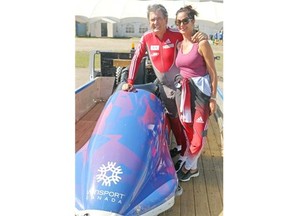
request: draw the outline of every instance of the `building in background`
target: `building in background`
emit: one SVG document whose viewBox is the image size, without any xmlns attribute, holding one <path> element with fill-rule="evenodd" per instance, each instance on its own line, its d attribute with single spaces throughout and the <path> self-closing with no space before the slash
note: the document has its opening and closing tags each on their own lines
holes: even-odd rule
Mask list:
<svg viewBox="0 0 288 216">
<path fill-rule="evenodd" d="M 75 16 L 76 36 L 81 37 L 141 37 L 143 33 L 149 29 L 149 26 L 147 16 L 147 6 L 151 4 L 158 3 L 162 4 L 167 9 L 169 17 L 168 24 L 171 27 L 176 27 L 174 23 L 177 9 L 186 5 L 190 5 L 198 11 L 199 15 L 196 19 L 195 25 L 198 26 L 199 30 L 206 33 L 208 35 L 213 35 L 221 29 L 223 29 L 223 1 L 210 1 L 164 0 L 153 1 L 145 0 L 117 0 L 117 5 L 115 4 L 115 0 L 79 0 L 79 4 L 76 8 Z"/>
</svg>

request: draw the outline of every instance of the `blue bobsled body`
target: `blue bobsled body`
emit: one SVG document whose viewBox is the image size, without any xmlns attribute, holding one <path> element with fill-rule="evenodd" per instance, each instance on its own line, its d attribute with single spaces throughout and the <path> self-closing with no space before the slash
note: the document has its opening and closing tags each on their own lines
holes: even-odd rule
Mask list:
<svg viewBox="0 0 288 216">
<path fill-rule="evenodd" d="M 177 178 L 172 160 L 169 154 L 169 128 L 163 107 L 160 100 L 153 94 L 144 90 L 139 89 L 135 92 L 116 91 L 108 100 L 100 116 L 89 141 L 76 153 L 75 164 L 75 195 L 76 215 L 84 215 L 88 212 L 90 216 L 95 215 L 156 215 L 171 207 L 174 203 L 175 191 L 177 187 Z"/>
</svg>

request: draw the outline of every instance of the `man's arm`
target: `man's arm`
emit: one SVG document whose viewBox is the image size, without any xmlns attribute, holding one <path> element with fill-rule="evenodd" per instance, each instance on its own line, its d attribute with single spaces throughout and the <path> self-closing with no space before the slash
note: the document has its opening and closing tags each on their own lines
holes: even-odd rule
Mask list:
<svg viewBox="0 0 288 216">
<path fill-rule="evenodd" d="M 146 46 L 144 42 L 144 37 L 142 37 L 139 44 L 136 49 L 133 57 L 131 61 L 131 63 L 129 67 L 128 78 L 127 83 L 123 84 L 122 86 L 122 90 L 127 91 L 132 91 L 133 89 L 134 80 L 135 80 L 139 66 L 143 57 L 144 57 L 146 50 Z"/>
<path fill-rule="evenodd" d="M 136 77 L 139 66 L 143 57 L 144 57 L 146 50 L 146 45 L 144 41 L 144 37 L 142 37 L 139 44 L 136 49 L 133 57 L 131 61 L 131 63 L 129 67 L 128 79 L 128 83 L 133 85 L 134 81 Z"/>
</svg>

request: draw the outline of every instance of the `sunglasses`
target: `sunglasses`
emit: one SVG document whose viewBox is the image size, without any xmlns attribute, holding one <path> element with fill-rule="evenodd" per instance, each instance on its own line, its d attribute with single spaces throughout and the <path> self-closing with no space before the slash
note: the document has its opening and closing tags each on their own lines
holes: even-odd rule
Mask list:
<svg viewBox="0 0 288 216">
<path fill-rule="evenodd" d="M 191 19 L 187 17 L 182 20 L 176 20 L 175 22 L 176 26 L 180 26 L 182 22 L 184 26 L 185 25 L 188 24 Z"/>
</svg>

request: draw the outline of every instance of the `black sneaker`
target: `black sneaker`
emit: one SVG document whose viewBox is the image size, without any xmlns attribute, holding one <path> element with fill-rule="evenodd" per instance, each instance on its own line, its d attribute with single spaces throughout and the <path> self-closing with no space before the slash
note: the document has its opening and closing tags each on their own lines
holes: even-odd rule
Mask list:
<svg viewBox="0 0 288 216">
<path fill-rule="evenodd" d="M 179 181 L 182 177 L 183 179 L 183 176 L 187 175 L 181 170 L 183 169 L 179 169 L 177 173 L 177 177 Z"/>
<path fill-rule="evenodd" d="M 177 176 L 180 181 L 184 182 L 189 181 L 192 177 L 196 177 L 199 176 L 199 170 L 197 169 L 194 171 L 192 173 L 190 169 L 186 174 L 181 170 L 183 169 L 181 169 L 177 172 Z"/>
<path fill-rule="evenodd" d="M 179 154 L 180 154 L 181 150 L 179 152 L 176 147 L 170 150 L 170 154 L 172 158 Z"/>
<path fill-rule="evenodd" d="M 180 169 L 181 169 L 185 162 L 186 161 L 180 160 L 178 160 L 174 166 L 177 173 Z"/>
</svg>

